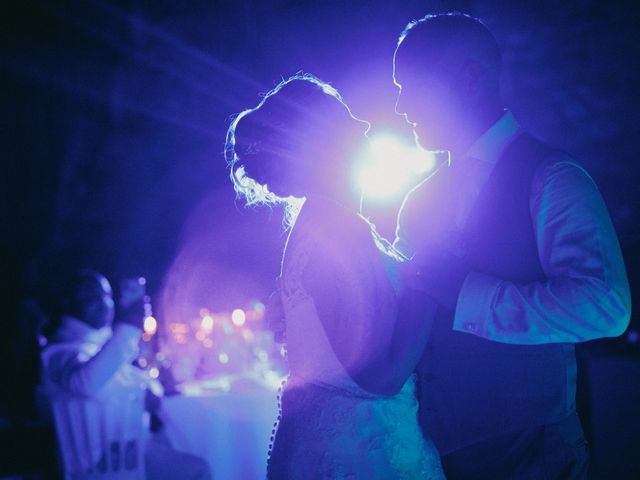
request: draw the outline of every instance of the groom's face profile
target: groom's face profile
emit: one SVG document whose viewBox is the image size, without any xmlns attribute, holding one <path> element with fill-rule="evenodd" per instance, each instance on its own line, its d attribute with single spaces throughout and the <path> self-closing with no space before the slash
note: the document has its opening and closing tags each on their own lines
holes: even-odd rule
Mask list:
<svg viewBox="0 0 640 480">
<path fill-rule="evenodd" d="M 457 130 L 460 126 L 464 112 L 464 99 L 458 87 L 459 82 L 455 70 L 441 67 L 426 65 L 418 59 L 413 59 L 399 51 L 395 58 L 394 81 L 399 90 L 396 106 L 396 112 L 404 117 L 413 127 L 418 136 L 420 143 L 424 148 L 436 150 L 443 149 L 452 149 L 456 142 Z"/>
<path fill-rule="evenodd" d="M 401 36 L 393 58 L 393 80 L 398 89 L 396 112 L 404 117 L 412 125 L 421 145 L 427 149 L 463 152 L 502 113 L 499 89 L 499 82 L 501 59 L 500 49 L 492 35 L 485 26 L 476 19 L 462 14 L 443 14 L 427 17 L 409 25 Z"/>
</svg>

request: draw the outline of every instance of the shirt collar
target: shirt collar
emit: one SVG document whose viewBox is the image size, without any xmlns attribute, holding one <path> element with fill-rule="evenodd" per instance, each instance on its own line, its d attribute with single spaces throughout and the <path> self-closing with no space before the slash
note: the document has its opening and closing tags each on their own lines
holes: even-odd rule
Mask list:
<svg viewBox="0 0 640 480">
<path fill-rule="evenodd" d="M 511 141 L 516 137 L 520 130 L 520 126 L 511 112 L 507 110 L 498 121 L 485 132 L 469 149 L 466 156 L 490 163 L 495 164 Z"/>
</svg>

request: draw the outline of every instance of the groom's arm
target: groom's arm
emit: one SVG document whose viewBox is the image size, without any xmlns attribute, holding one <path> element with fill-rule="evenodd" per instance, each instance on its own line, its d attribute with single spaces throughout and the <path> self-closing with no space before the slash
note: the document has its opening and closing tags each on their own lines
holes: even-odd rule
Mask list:
<svg viewBox="0 0 640 480">
<path fill-rule="evenodd" d="M 577 342 L 620 335 L 627 328 L 630 317 L 630 292 L 619 244 L 606 207 L 594 182 L 586 172 L 567 158 L 562 158 L 540 170 L 533 183 L 530 199 L 530 213 L 535 232 L 540 262 L 547 278 L 545 282 L 517 283 L 471 271 L 466 277 L 458 296 L 453 329 L 500 342 L 518 344 L 536 344 L 562 342 Z"/>
</svg>

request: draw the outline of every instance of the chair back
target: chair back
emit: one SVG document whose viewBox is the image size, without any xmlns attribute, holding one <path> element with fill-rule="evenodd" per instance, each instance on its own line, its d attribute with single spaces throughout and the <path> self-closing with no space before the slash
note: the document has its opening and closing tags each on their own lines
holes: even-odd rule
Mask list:
<svg viewBox="0 0 640 480">
<path fill-rule="evenodd" d="M 63 462 L 65 480 L 145 480 L 144 457 L 144 449 L 146 441 L 146 432 L 141 400 L 133 397 L 123 399 L 113 398 L 107 399 L 75 398 L 64 396 L 57 396 L 52 403 L 57 436 Z"/>
</svg>

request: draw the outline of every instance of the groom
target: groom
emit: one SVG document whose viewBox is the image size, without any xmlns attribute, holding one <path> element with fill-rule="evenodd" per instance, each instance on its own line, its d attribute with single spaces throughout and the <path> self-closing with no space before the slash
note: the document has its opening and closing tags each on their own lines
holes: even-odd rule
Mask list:
<svg viewBox="0 0 640 480">
<path fill-rule="evenodd" d="M 493 36 L 481 22 L 461 13 L 428 16 L 409 24 L 400 37 L 394 57 L 394 81 L 399 89 L 397 111 L 411 123 L 423 147 L 451 151 L 451 166 L 441 169 L 407 196 L 400 213 L 395 246 L 413 259 L 404 283 L 438 303 L 439 309 L 418 370 L 421 427 L 438 445 L 447 478 L 492 479 L 523 478 L 585 478 L 588 462 L 585 442 L 575 407 L 576 370 L 575 343 L 622 334 L 630 318 L 630 294 L 620 249 L 608 212 L 591 177 L 567 155 L 548 146 L 523 131 L 511 113 L 503 108 L 499 91 L 501 52 Z"/>
</svg>

